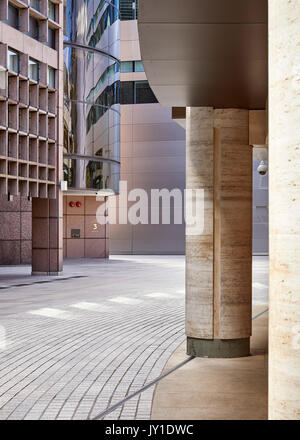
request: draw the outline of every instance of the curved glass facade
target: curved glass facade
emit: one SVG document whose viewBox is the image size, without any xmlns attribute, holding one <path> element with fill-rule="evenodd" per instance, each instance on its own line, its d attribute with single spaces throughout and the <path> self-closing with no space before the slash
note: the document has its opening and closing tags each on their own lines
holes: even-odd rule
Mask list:
<svg viewBox="0 0 300 440">
<path fill-rule="evenodd" d="M 120 106 L 119 102 L 120 74 L 120 64 L 119 60 L 120 44 L 119 0 L 67 0 L 64 5 L 64 31 L 65 35 L 64 60 L 65 67 L 64 74 L 64 175 L 70 189 L 83 190 L 103 190 L 110 189 L 118 193 L 120 165 Z"/>
</svg>

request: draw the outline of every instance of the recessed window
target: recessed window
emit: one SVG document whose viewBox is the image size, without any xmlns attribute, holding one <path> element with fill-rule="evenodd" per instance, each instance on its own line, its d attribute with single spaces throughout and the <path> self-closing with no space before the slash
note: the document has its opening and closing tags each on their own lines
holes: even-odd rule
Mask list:
<svg viewBox="0 0 300 440">
<path fill-rule="evenodd" d="M 139 104 L 156 103 L 158 102 L 156 98 L 149 85 L 148 81 L 125 81 L 121 83 L 120 98 L 120 104 Z"/>
<path fill-rule="evenodd" d="M 40 0 L 31 0 L 30 2 L 30 6 L 38 11 L 40 11 Z"/>
<path fill-rule="evenodd" d="M 123 104 L 133 104 L 134 102 L 134 86 L 133 88 L 134 83 L 131 81 L 125 81 L 120 83 L 120 103 Z"/>
<path fill-rule="evenodd" d="M 157 100 L 154 94 L 149 85 L 148 81 L 136 81 L 135 84 L 135 104 L 140 104 L 155 103 L 158 101 Z"/>
<path fill-rule="evenodd" d="M 19 73 L 19 53 L 10 49 L 8 49 L 8 69 L 17 73 Z"/>
<path fill-rule="evenodd" d="M 33 38 L 37 40 L 39 40 L 39 21 L 33 17 L 31 16 L 30 15 L 29 22 L 29 31 L 28 35 Z"/>
<path fill-rule="evenodd" d="M 38 82 L 39 80 L 39 64 L 37 61 L 30 58 L 29 60 L 29 64 L 28 68 L 29 78 L 33 80 Z"/>
<path fill-rule="evenodd" d="M 136 20 L 138 15 L 138 0 L 122 0 L 120 3 L 120 16 L 121 20 Z"/>
<path fill-rule="evenodd" d="M 56 6 L 53 2 L 49 0 L 48 3 L 48 16 L 51 20 L 56 21 Z"/>
<path fill-rule="evenodd" d="M 50 27 L 48 27 L 48 41 L 47 45 L 52 48 L 55 49 L 56 46 L 55 41 L 56 34 L 54 29 Z"/>
<path fill-rule="evenodd" d="M 15 7 L 9 3 L 8 6 L 8 19 L 4 21 L 9 25 L 17 29 L 19 29 L 19 9 Z"/>
<path fill-rule="evenodd" d="M 131 61 L 123 61 L 125 62 L 121 62 L 121 73 L 128 73 L 133 72 L 133 67 L 134 63 Z"/>
<path fill-rule="evenodd" d="M 52 88 L 55 88 L 55 69 L 49 66 L 48 67 L 48 78 L 47 83 L 48 81 L 48 86 Z"/>
<path fill-rule="evenodd" d="M 121 63 L 121 73 L 142 72 L 144 72 L 144 67 L 142 61 L 124 61 L 122 62 Z"/>
<path fill-rule="evenodd" d="M 134 64 L 135 64 L 134 69 L 135 72 L 144 72 L 144 67 L 142 61 L 135 61 Z"/>
</svg>

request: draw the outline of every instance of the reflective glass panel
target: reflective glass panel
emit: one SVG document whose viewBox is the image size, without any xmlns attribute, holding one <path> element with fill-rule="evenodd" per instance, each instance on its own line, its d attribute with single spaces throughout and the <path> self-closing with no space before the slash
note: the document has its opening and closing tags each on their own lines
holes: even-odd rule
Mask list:
<svg viewBox="0 0 300 440">
<path fill-rule="evenodd" d="M 65 23 L 64 28 L 65 40 L 84 46 L 84 48 L 66 46 L 64 50 L 65 67 L 64 72 L 64 145 L 65 177 L 70 188 L 85 189 L 106 189 L 111 183 L 115 189 L 119 179 L 120 135 L 120 107 L 119 102 L 120 72 L 120 63 L 112 57 L 120 58 L 120 36 L 118 14 L 118 0 L 105 1 L 101 0 L 76 0 L 72 2 L 64 1 Z M 112 182 L 111 172 L 115 176 Z M 94 48 L 104 53 L 99 53 Z"/>
<path fill-rule="evenodd" d="M 142 61 L 135 61 L 135 66 L 134 71 L 137 72 L 144 72 L 144 67 Z"/>
<path fill-rule="evenodd" d="M 148 82 L 149 81 L 136 81 L 135 84 L 135 102 L 136 104 L 149 103 L 154 103 L 158 102 Z"/>
<path fill-rule="evenodd" d="M 65 180 L 68 182 L 68 187 L 80 190 L 85 189 L 92 189 L 97 190 L 110 189 L 116 192 L 118 191 L 119 181 L 119 164 L 112 163 L 104 161 L 99 161 L 75 159 L 71 159 L 65 158 L 63 167 Z"/>
<path fill-rule="evenodd" d="M 121 73 L 128 73 L 133 72 L 134 68 L 134 62 L 130 61 L 125 61 L 121 62 Z"/>
</svg>

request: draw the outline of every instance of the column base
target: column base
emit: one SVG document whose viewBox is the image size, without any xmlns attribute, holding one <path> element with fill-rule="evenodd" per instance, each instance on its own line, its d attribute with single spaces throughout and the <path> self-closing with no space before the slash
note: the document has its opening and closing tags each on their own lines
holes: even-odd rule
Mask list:
<svg viewBox="0 0 300 440">
<path fill-rule="evenodd" d="M 187 354 L 191 356 L 199 357 L 212 358 L 229 358 L 248 357 L 250 354 L 250 338 L 224 340 L 220 339 L 214 339 L 212 340 L 187 337 Z"/>
<path fill-rule="evenodd" d="M 62 271 L 56 272 L 50 272 L 36 271 L 32 271 L 31 274 L 33 276 L 59 276 L 63 274 L 63 272 Z"/>
</svg>

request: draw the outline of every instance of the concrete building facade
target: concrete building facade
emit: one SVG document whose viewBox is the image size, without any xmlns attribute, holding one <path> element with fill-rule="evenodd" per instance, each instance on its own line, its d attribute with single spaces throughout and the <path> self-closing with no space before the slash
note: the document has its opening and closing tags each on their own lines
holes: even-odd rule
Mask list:
<svg viewBox="0 0 300 440">
<path fill-rule="evenodd" d="M 62 231 L 61 193 L 59 189 L 59 183 L 61 179 L 62 161 L 62 94 L 63 86 L 62 39 L 63 8 L 61 3 L 56 1 L 18 2 L 2 1 L 0 10 L 1 16 L 0 28 L 1 54 L 1 192 L 1 217 L 4 223 L 10 222 L 12 233 L 2 236 L 1 249 L 2 263 L 20 263 L 27 262 L 32 258 L 33 272 L 56 272 L 61 270 L 62 256 L 62 243 L 59 238 Z M 32 203 L 32 234 L 29 220 Z M 45 241 L 38 242 L 40 234 L 44 234 Z M 49 237 L 51 228 L 51 244 Z"/>
<path fill-rule="evenodd" d="M 26 1 L 2 1 L 0 5 L 0 46 L 1 56 L 0 101 L 1 171 L 0 178 L 1 196 L 0 218 L 2 223 L 0 260 L 1 264 L 22 264 L 32 262 L 32 273 L 59 273 L 62 269 L 63 255 L 70 258 L 85 257 L 107 258 L 108 254 L 108 229 L 96 223 L 96 209 L 105 201 L 107 196 L 118 191 L 119 177 L 120 133 L 119 86 L 120 65 L 119 58 L 120 47 L 119 16 L 118 2 L 84 1 L 63 2 L 46 0 Z"/>
</svg>

